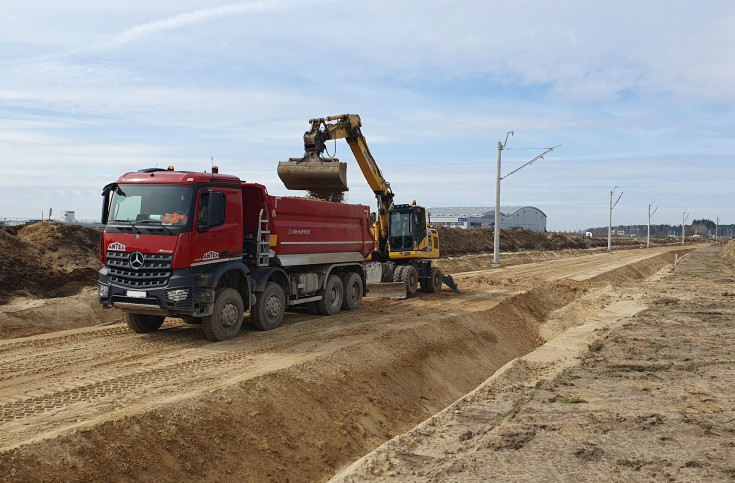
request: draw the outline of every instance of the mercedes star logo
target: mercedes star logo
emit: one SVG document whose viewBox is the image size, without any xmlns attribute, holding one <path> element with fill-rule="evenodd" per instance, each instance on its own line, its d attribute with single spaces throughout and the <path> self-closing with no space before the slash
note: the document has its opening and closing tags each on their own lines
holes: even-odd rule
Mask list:
<svg viewBox="0 0 735 483">
<path fill-rule="evenodd" d="M 144 257 L 142 253 L 138 251 L 136 251 L 131 254 L 130 258 L 129 263 L 132 268 L 137 270 L 138 269 L 142 268 L 144 264 Z"/>
</svg>

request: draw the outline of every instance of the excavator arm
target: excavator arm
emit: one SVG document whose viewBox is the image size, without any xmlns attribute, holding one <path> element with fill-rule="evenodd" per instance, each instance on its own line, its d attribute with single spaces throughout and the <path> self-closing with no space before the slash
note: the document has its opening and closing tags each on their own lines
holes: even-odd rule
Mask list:
<svg viewBox="0 0 735 483">
<path fill-rule="evenodd" d="M 346 182 L 346 164 L 335 158 L 326 158 L 321 155 L 326 149 L 326 141 L 344 138 L 350 147 L 366 180 L 376 196 L 378 207 L 378 252 L 384 254 L 389 233 L 389 210 L 393 205 L 393 193 L 369 150 L 365 137 L 361 133 L 361 121 L 359 116 L 353 113 L 310 120 L 310 129 L 304 135 L 305 155 L 301 158 L 291 158 L 286 162 L 279 162 L 278 173 L 287 189 L 304 189 L 316 193 L 327 199 L 335 199 L 348 189 Z"/>
<path fill-rule="evenodd" d="M 285 162 L 279 162 L 278 175 L 288 189 L 309 191 L 313 196 L 332 201 L 342 201 L 343 193 L 348 190 L 346 179 L 346 163 L 322 155 L 326 150 L 326 141 L 341 139 L 346 140 L 368 184 L 375 194 L 378 206 L 377 227 L 374 231 L 377 253 L 372 254 L 372 264 L 377 264 L 378 270 L 368 269 L 367 283 L 374 296 L 386 296 L 404 298 L 415 293 L 419 282 L 423 291 L 434 292 L 440 290 L 443 282 L 457 292 L 457 287 L 450 275 L 441 275 L 441 270 L 432 264 L 432 259 L 439 258 L 439 237 L 436 231 L 428 226 L 425 208 L 417 205 L 394 205 L 394 196 L 389 183 L 385 180 L 372 155 L 362 134 L 360 116 L 352 114 L 310 119 L 310 129 L 303 135 L 305 151 L 303 158 L 291 158 Z"/>
</svg>

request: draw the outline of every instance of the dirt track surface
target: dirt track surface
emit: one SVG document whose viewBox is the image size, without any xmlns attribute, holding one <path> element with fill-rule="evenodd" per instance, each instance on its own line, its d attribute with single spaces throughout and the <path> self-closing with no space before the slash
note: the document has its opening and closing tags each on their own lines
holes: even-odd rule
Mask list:
<svg viewBox="0 0 735 483">
<path fill-rule="evenodd" d="M 732 481 L 735 477 L 735 323 L 735 246 L 731 243 L 724 258 L 718 247 L 702 248 L 681 259 L 674 274 L 667 269 L 641 283 L 615 286 L 614 301 L 589 316 L 585 324 L 569 330 L 528 355 L 510 362 L 475 390 L 414 429 L 391 440 L 338 475 L 335 481 Z M 551 316 L 548 321 L 567 319 L 570 311 L 581 299 Z"/>
<path fill-rule="evenodd" d="M 639 311 L 636 284 L 684 254 L 680 247 L 602 253 L 457 274 L 462 293 L 422 294 L 406 301 L 366 300 L 359 311 L 323 317 L 288 312 L 281 328 L 271 332 L 245 330 L 232 341 L 212 344 L 203 342 L 200 329 L 170 318 L 155 334 L 134 335 L 122 323 L 0 341 L 0 472 L 3 480 L 159 480 L 163 479 L 311 481 L 324 480 L 390 438 L 407 431 L 471 391 L 506 363 L 525 355 L 568 328 L 585 323 L 588 316 L 612 306 L 621 311 Z M 617 286 L 632 286 L 632 302 L 619 298 Z"/>
</svg>

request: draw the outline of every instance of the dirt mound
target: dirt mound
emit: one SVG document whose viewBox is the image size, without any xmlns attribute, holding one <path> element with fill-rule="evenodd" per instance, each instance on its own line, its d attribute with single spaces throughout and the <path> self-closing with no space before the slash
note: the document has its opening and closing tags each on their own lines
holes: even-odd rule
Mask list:
<svg viewBox="0 0 735 483">
<path fill-rule="evenodd" d="M 0 261 L 0 303 L 6 303 L 13 295 L 28 295 L 36 297 L 58 297 L 71 295 L 78 292 L 84 286 L 94 285 L 100 265 L 98 258 L 98 248 L 102 230 L 81 226 L 45 221 L 31 225 L 4 227 L 0 228 L 0 252 L 4 254 Z"/>
<path fill-rule="evenodd" d="M 521 229 L 512 231 L 502 230 L 500 237 L 500 251 L 508 252 L 544 250 L 582 249 L 607 246 L 607 239 L 599 237 L 586 237 L 578 235 L 569 235 L 558 233 L 542 233 Z M 436 226 L 440 240 L 440 251 L 443 256 L 456 256 L 468 254 L 487 253 L 493 251 L 494 235 L 493 229 L 473 229 L 451 228 Z M 641 244 L 640 240 L 634 239 L 616 239 L 614 243 L 617 246 L 624 245 L 628 246 Z"/>
<path fill-rule="evenodd" d="M 0 304 L 6 303 L 14 296 L 24 295 L 43 298 L 68 296 L 77 294 L 84 286 L 94 286 L 100 265 L 97 257 L 101 230 L 82 226 L 44 221 L 36 224 L 23 226 L 0 227 L 0 249 L 4 255 L 0 262 Z M 605 247 L 608 239 L 601 237 L 589 238 L 584 236 L 555 233 L 540 233 L 521 229 L 513 231 L 503 231 L 500 237 L 500 250 L 504 252 L 543 251 Z M 470 254 L 493 253 L 493 229 L 463 229 L 437 226 L 441 243 L 440 250 L 443 257 L 452 257 Z M 641 244 L 640 239 L 614 239 L 614 246 L 636 246 Z"/>
<path fill-rule="evenodd" d="M 735 240 L 731 240 L 726 243 L 722 250 L 721 255 L 724 260 L 731 266 L 735 266 Z"/>
<path fill-rule="evenodd" d="M 551 324 L 549 338 L 567 327 L 562 309 L 585 297 L 585 306 L 576 307 L 574 325 L 586 322 L 586 314 L 597 316 L 606 304 L 602 298 L 589 299 L 595 288 L 584 280 L 568 280 L 586 271 L 643 262 L 643 250 L 621 250 L 614 253 L 573 259 L 574 265 L 564 268 L 547 262 L 523 269 L 538 282 L 524 290 L 508 282 L 503 270 L 484 275 L 457 294 L 448 290 L 435 294 L 421 293 L 406 301 L 369 300 L 357 311 L 346 311 L 329 318 L 289 312 L 279 330 L 262 332 L 252 330 L 215 346 L 202 340 L 200 328 L 170 319 L 155 334 L 133 335 L 122 324 L 0 343 L 0 363 L 4 369 L 0 389 L 0 473 L 12 481 L 71 480 L 324 481 L 344 466 L 397 434 L 401 435 L 476 387 L 507 362 L 527 354 L 542 343 L 538 330 Z M 501 422 L 514 417 L 510 408 L 482 422 Z M 418 458 L 419 467 L 450 457 L 451 452 L 436 457 Z M 379 466 L 370 472 L 370 482 L 377 479 L 390 471 Z M 453 407 L 450 414 L 470 414 L 463 405 Z M 473 439 L 458 434 L 450 442 L 464 443 Z M 514 280 L 522 277 L 520 268 L 509 270 Z M 610 289 L 604 297 L 612 297 L 619 289 Z M 558 352 L 575 357 L 559 345 Z"/>
</svg>

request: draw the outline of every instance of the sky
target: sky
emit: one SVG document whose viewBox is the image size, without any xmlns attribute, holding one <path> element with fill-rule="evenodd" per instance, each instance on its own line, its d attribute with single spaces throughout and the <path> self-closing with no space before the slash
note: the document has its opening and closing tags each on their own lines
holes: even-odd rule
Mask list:
<svg viewBox="0 0 735 483">
<path fill-rule="evenodd" d="M 735 224 L 735 28 L 735 3 L 730 0 L 602 1 L 543 0 L 352 2 L 324 0 L 222 1 L 177 0 L 106 2 L 95 0 L 30 0 L 5 3 L 0 21 L 0 218 L 39 218 L 75 210 L 77 219 L 100 219 L 102 187 L 126 172 L 154 166 L 194 171 L 209 170 L 213 160 L 221 172 L 266 185 L 271 195 L 300 195 L 304 192 L 286 190 L 276 173 L 277 163 L 303 154 L 303 135 L 309 119 L 347 113 L 360 114 L 370 150 L 401 204 L 415 201 L 424 206 L 494 206 L 498 144 L 513 130 L 501 155 L 503 177 L 552 146 L 560 146 L 543 159 L 501 180 L 501 205 L 533 205 L 546 213 L 548 231 L 573 231 L 608 225 L 610 191 L 614 191 L 613 225 L 647 224 L 649 204 L 656 209 L 651 224 L 680 224 L 685 211 L 687 220 L 719 218 L 720 224 Z M 348 202 L 375 206 L 375 199 L 344 140 L 329 144 L 329 153 L 348 163 Z"/>
</svg>

